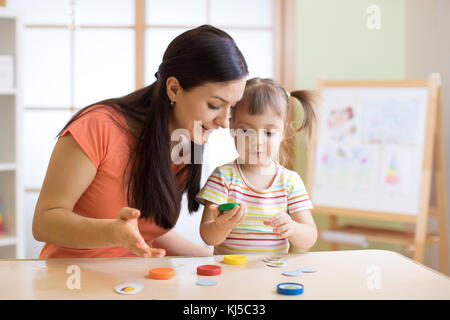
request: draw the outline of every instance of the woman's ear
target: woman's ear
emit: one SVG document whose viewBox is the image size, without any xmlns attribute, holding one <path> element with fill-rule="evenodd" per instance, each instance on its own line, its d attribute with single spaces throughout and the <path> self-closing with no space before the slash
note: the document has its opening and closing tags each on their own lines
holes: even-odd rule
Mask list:
<svg viewBox="0 0 450 320">
<path fill-rule="evenodd" d="M 168 77 L 166 81 L 166 89 L 169 100 L 173 102 L 176 102 L 181 92 L 181 86 L 179 82 L 175 77 L 171 76 L 172 77 Z"/>
</svg>

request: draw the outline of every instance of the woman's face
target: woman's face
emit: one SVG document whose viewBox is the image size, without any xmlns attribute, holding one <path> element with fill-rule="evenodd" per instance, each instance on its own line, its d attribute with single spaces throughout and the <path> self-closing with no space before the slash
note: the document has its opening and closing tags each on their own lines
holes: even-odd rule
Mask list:
<svg viewBox="0 0 450 320">
<path fill-rule="evenodd" d="M 169 99 L 176 103 L 172 109 L 170 123 L 171 131 L 178 129 L 184 129 L 189 135 L 189 139 L 195 143 L 202 145 L 206 143 L 210 133 L 220 127 L 225 128 L 229 127 L 229 120 L 231 109 L 242 97 L 246 82 L 245 77 L 238 80 L 226 82 L 208 82 L 200 86 L 191 89 L 187 91 L 182 88 L 177 79 L 173 77 L 169 77 L 166 82 Z"/>
</svg>

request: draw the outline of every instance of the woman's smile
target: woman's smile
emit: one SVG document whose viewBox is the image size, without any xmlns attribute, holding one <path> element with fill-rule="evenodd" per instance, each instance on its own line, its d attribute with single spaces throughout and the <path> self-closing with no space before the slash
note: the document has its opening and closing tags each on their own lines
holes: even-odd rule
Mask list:
<svg viewBox="0 0 450 320">
<path fill-rule="evenodd" d="M 207 134 L 209 135 L 213 130 L 208 128 L 203 125 L 202 126 L 202 132 L 203 134 Z"/>
</svg>

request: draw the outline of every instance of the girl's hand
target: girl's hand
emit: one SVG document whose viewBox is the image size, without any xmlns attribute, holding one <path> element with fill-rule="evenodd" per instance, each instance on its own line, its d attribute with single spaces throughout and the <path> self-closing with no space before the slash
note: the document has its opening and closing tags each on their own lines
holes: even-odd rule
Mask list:
<svg viewBox="0 0 450 320">
<path fill-rule="evenodd" d="M 150 248 L 141 235 L 138 228 L 138 219 L 140 215 L 140 211 L 129 207 L 124 207 L 119 212 L 119 218 L 114 221 L 113 224 L 114 235 L 119 245 L 127 248 L 131 252 L 138 256 L 147 258 L 152 257 L 162 257 L 166 254 L 164 249 Z"/>
<path fill-rule="evenodd" d="M 280 239 L 284 239 L 289 237 L 290 236 L 294 233 L 295 222 L 288 213 L 280 213 L 273 217 L 264 221 L 264 224 L 267 225 L 271 226 L 274 228 L 274 232 L 279 234 L 278 236 Z"/>
<path fill-rule="evenodd" d="M 225 230 L 229 231 L 238 226 L 246 217 L 246 204 L 240 204 L 242 205 L 237 205 L 233 207 L 233 209 L 219 213 L 214 221 L 214 223 L 218 229 Z M 209 207 L 210 210 L 218 210 L 218 206 L 214 204 Z"/>
</svg>

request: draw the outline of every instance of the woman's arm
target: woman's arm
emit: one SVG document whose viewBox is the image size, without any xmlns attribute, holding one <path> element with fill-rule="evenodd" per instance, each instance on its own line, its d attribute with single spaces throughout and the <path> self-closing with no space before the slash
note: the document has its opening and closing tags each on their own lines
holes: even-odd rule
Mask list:
<svg viewBox="0 0 450 320">
<path fill-rule="evenodd" d="M 167 255 L 174 256 L 210 256 L 213 254 L 213 250 L 190 241 L 175 231 L 172 230 L 167 233 L 157 238 L 153 241 L 153 245 L 156 247 L 165 249 Z"/>
<path fill-rule="evenodd" d="M 36 207 L 33 220 L 33 235 L 36 240 L 51 243 L 70 248 L 84 249 L 114 246 L 125 246 L 132 252 L 140 256 L 151 256 L 152 252 L 158 256 L 164 252 L 150 249 L 139 233 L 137 226 L 137 219 L 140 213 L 136 210 L 131 208 L 122 208 L 117 219 L 96 219 L 83 217 L 73 212 L 73 207 L 94 179 L 97 172 L 96 168 L 72 136 L 68 134 L 60 138 L 56 144 L 53 152 Z"/>
</svg>

